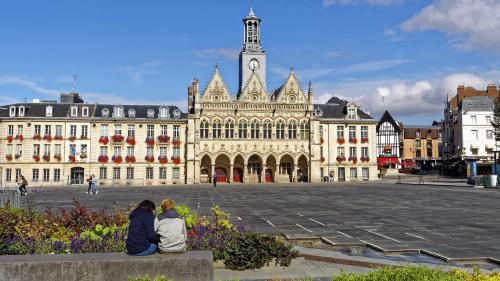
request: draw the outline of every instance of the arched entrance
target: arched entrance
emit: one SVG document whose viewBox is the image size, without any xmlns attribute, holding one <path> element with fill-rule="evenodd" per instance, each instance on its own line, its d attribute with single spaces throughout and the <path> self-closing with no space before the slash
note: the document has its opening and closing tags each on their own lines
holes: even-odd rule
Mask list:
<svg viewBox="0 0 500 281">
<path fill-rule="evenodd" d="M 201 161 L 200 170 L 200 182 L 203 183 L 208 183 L 211 181 L 212 175 L 212 170 L 211 159 L 209 155 L 205 155 L 202 159 Z"/>
<path fill-rule="evenodd" d="M 262 167 L 262 162 L 261 158 L 257 155 L 253 155 L 249 158 L 248 162 L 247 171 L 248 182 L 251 183 L 260 183 L 261 181 Z"/>
<path fill-rule="evenodd" d="M 306 156 L 305 155 L 301 155 L 298 160 L 297 180 L 300 182 L 308 182 L 309 180 L 308 165 L 308 161 Z"/>
<path fill-rule="evenodd" d="M 275 182 L 276 168 L 276 159 L 273 155 L 269 155 L 266 161 L 265 178 L 265 182 Z"/>
<path fill-rule="evenodd" d="M 215 174 L 217 178 L 217 183 L 227 183 L 229 179 L 230 161 L 229 157 L 225 154 L 221 154 L 216 158 L 215 165 Z"/>
<path fill-rule="evenodd" d="M 237 155 L 234 160 L 233 169 L 233 182 L 236 183 L 243 183 L 244 173 L 243 175 L 244 165 L 244 159 L 241 155 Z"/>
<path fill-rule="evenodd" d="M 70 177 L 71 184 L 84 184 L 84 176 L 85 178 L 84 172 L 84 168 L 80 167 L 73 167 L 75 168 L 71 168 Z"/>
<path fill-rule="evenodd" d="M 278 178 L 279 182 L 283 182 L 284 183 L 288 182 L 292 182 L 293 180 L 294 162 L 293 158 L 290 155 L 286 154 L 281 157 L 279 167 L 279 173 Z"/>
</svg>

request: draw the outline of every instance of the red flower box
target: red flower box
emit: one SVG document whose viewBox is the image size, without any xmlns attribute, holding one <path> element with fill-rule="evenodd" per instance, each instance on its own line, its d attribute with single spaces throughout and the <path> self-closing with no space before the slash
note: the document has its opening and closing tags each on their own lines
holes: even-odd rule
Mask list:
<svg viewBox="0 0 500 281">
<path fill-rule="evenodd" d="M 171 159 L 175 165 L 176 165 L 180 164 L 181 160 L 180 157 L 176 156 L 172 156 Z"/>
<path fill-rule="evenodd" d="M 155 145 L 155 141 L 154 138 L 146 138 L 145 143 L 149 146 L 153 146 Z"/>
<path fill-rule="evenodd" d="M 33 140 L 40 140 L 43 138 L 39 135 L 41 134 L 37 134 L 33 136 Z"/>
<path fill-rule="evenodd" d="M 320 139 L 320 144 L 324 144 L 324 139 L 322 136 Z"/>
<path fill-rule="evenodd" d="M 117 164 L 119 164 L 123 162 L 123 160 L 122 156 L 113 156 L 112 159 L 113 162 Z"/>
<path fill-rule="evenodd" d="M 154 156 L 150 155 L 146 155 L 148 156 L 145 156 L 145 161 L 149 163 L 153 163 L 155 159 L 154 160 Z"/>
<path fill-rule="evenodd" d="M 105 145 L 107 145 L 109 142 L 109 138 L 106 136 L 107 137 L 101 136 L 99 139 L 99 143 Z"/>
<path fill-rule="evenodd" d="M 115 143 L 119 143 L 123 142 L 124 138 L 122 135 L 113 135 L 112 137 L 112 141 Z"/>
<path fill-rule="evenodd" d="M 54 159 L 55 159 L 59 161 L 63 160 L 62 159 L 61 155 L 54 155 Z"/>
<path fill-rule="evenodd" d="M 362 157 L 359 159 L 363 162 L 369 162 L 370 160 L 370 158 L 366 156 L 367 157 Z"/>
<path fill-rule="evenodd" d="M 98 162 L 103 163 L 107 163 L 109 161 L 109 157 L 106 155 L 100 155 L 98 158 Z"/>
<path fill-rule="evenodd" d="M 356 164 L 358 160 L 357 157 L 349 157 L 349 161 L 352 161 L 353 164 Z"/>
<path fill-rule="evenodd" d="M 85 140 L 88 138 L 86 135 L 81 135 L 80 139 Z"/>
<path fill-rule="evenodd" d="M 44 154 L 43 159 L 45 162 L 49 162 L 50 160 L 50 155 L 45 155 Z"/>
<path fill-rule="evenodd" d="M 135 156 L 131 155 L 127 155 L 125 158 L 125 161 L 128 163 L 135 163 L 136 161 L 136 160 Z"/>
<path fill-rule="evenodd" d="M 340 144 L 344 144 L 345 142 L 345 140 L 342 136 L 341 138 L 337 138 L 337 142 Z"/>
<path fill-rule="evenodd" d="M 7 156 L 6 154 L 6 160 L 8 161 L 12 161 L 13 157 L 12 154 L 8 154 Z"/>
<path fill-rule="evenodd" d="M 52 140 L 52 136 L 50 135 L 44 135 L 43 139 L 47 141 L 47 142 L 51 142 Z"/>
<path fill-rule="evenodd" d="M 346 160 L 345 156 L 339 156 L 336 158 L 337 162 L 341 163 L 345 161 Z"/>
<path fill-rule="evenodd" d="M 76 156 L 74 155 L 70 155 L 69 157 L 69 161 L 74 163 L 75 161 L 76 163 Z"/>
<path fill-rule="evenodd" d="M 22 155 L 16 154 L 14 155 L 15 159 L 19 159 L 21 156 Z"/>
<path fill-rule="evenodd" d="M 24 140 L 24 136 L 22 135 L 18 135 L 14 138 L 22 142 Z"/>
<path fill-rule="evenodd" d="M 181 142 L 179 138 L 174 138 L 172 141 L 172 145 L 177 146 L 178 146 L 182 143 Z"/>
<path fill-rule="evenodd" d="M 12 138 L 14 137 L 10 135 L 9 136 L 8 135 L 6 139 L 10 144 L 12 142 L 14 138 Z"/>
<path fill-rule="evenodd" d="M 128 144 L 133 146 L 137 144 L 136 143 L 135 137 L 127 137 L 126 142 Z"/>
<path fill-rule="evenodd" d="M 170 137 L 166 135 L 162 135 L 158 136 L 158 142 L 161 143 L 168 143 L 170 141 Z"/>
<path fill-rule="evenodd" d="M 322 156 L 321 155 L 320 162 L 324 162 L 325 160 L 326 159 Z"/>
<path fill-rule="evenodd" d="M 76 140 L 76 136 L 71 136 L 67 139 L 71 142 L 74 142 Z"/>
<path fill-rule="evenodd" d="M 39 162 L 40 160 L 40 156 L 38 155 L 34 155 L 33 158 L 36 162 Z"/>
<path fill-rule="evenodd" d="M 349 143 L 356 144 L 357 142 L 357 138 L 353 137 L 355 138 L 349 138 Z"/>
<path fill-rule="evenodd" d="M 168 162 L 168 158 L 165 156 L 159 156 L 158 159 L 159 163 L 162 164 L 167 164 Z"/>
<path fill-rule="evenodd" d="M 80 159 L 86 159 L 87 158 L 87 154 L 85 153 L 81 153 L 80 155 Z"/>
<path fill-rule="evenodd" d="M 54 140 L 63 140 L 63 137 L 60 135 L 56 135 L 54 138 Z"/>
<path fill-rule="evenodd" d="M 368 143 L 369 139 L 367 138 L 361 138 L 361 143 Z"/>
</svg>

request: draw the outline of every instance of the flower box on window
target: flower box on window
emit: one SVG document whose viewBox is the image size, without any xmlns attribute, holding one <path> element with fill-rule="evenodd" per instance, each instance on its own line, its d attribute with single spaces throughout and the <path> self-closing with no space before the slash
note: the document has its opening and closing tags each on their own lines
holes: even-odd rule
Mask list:
<svg viewBox="0 0 500 281">
<path fill-rule="evenodd" d="M 70 142 L 74 142 L 76 140 L 76 136 L 73 136 L 73 135 L 68 138 L 68 139 Z"/>
<path fill-rule="evenodd" d="M 99 139 L 99 143 L 105 145 L 107 145 L 109 142 L 109 138 L 106 136 L 101 136 Z"/>
<path fill-rule="evenodd" d="M 51 142 L 52 140 L 52 136 L 50 135 L 44 135 L 43 139 L 48 142 Z"/>
<path fill-rule="evenodd" d="M 98 158 L 98 162 L 103 163 L 107 163 L 109 161 L 109 157 L 106 155 L 100 155 Z"/>
<path fill-rule="evenodd" d="M 371 161 L 369 160 L 371 159 L 367 156 L 364 156 L 360 158 L 361 161 L 366 163 L 367 162 Z"/>
<path fill-rule="evenodd" d="M 322 136 L 320 139 L 320 144 L 324 144 L 324 139 Z"/>
<path fill-rule="evenodd" d="M 63 137 L 60 135 L 56 135 L 54 138 L 54 140 L 63 140 Z"/>
<path fill-rule="evenodd" d="M 43 156 L 43 160 L 46 162 L 49 162 L 50 160 L 50 155 L 47 154 Z"/>
<path fill-rule="evenodd" d="M 33 140 L 41 140 L 42 138 L 40 134 L 37 134 L 33 136 Z"/>
<path fill-rule="evenodd" d="M 145 143 L 149 146 L 154 146 L 155 144 L 155 139 L 153 138 L 146 138 Z"/>
<path fill-rule="evenodd" d="M 136 161 L 136 157 L 132 155 L 128 155 L 125 157 L 125 161 L 128 163 L 135 163 Z"/>
<path fill-rule="evenodd" d="M 356 164 L 358 160 L 358 158 L 356 157 L 349 157 L 349 159 L 348 160 L 352 162 L 354 164 Z"/>
<path fill-rule="evenodd" d="M 86 135 L 81 135 L 80 139 L 85 140 L 89 137 Z"/>
<path fill-rule="evenodd" d="M 76 156 L 74 155 L 70 155 L 69 157 L 69 161 L 73 163 L 76 162 Z"/>
<path fill-rule="evenodd" d="M 325 157 L 321 156 L 320 158 L 320 162 L 324 162 L 325 161 Z"/>
<path fill-rule="evenodd" d="M 358 138 L 353 137 L 351 138 L 349 138 L 349 143 L 356 144 L 358 142 L 357 139 Z"/>
<path fill-rule="evenodd" d="M 37 162 L 41 161 L 40 160 L 40 156 L 38 155 L 33 155 L 33 159 Z"/>
<path fill-rule="evenodd" d="M 154 156 L 150 155 L 146 155 L 148 156 L 145 156 L 145 161 L 149 163 L 153 163 L 155 159 L 154 160 Z"/>
<path fill-rule="evenodd" d="M 165 156 L 159 156 L 158 159 L 159 163 L 162 164 L 167 164 L 168 162 L 168 158 Z"/>
<path fill-rule="evenodd" d="M 62 160 L 62 156 L 60 154 L 56 154 L 55 156 L 54 154 L 54 159 L 58 160 L 56 161 L 61 161 Z"/>
<path fill-rule="evenodd" d="M 21 143 L 24 139 L 24 136 L 22 135 L 16 135 L 15 139 L 21 141 Z"/>
<path fill-rule="evenodd" d="M 345 143 L 345 139 L 343 137 L 339 137 L 338 139 L 337 137 L 337 143 L 340 144 L 344 144 Z"/>
<path fill-rule="evenodd" d="M 13 141 L 14 137 L 12 135 L 8 135 L 10 136 L 7 136 L 6 141 L 7 139 L 8 143 L 11 143 Z"/>
<path fill-rule="evenodd" d="M 115 143 L 119 143 L 123 142 L 124 138 L 122 135 L 113 135 L 112 137 L 112 141 Z"/>
<path fill-rule="evenodd" d="M 182 143 L 181 142 L 179 138 L 174 138 L 172 141 L 172 145 L 174 146 L 178 146 Z"/>
<path fill-rule="evenodd" d="M 181 160 L 179 156 L 172 156 L 171 159 L 175 165 L 176 165 L 180 164 Z"/>
<path fill-rule="evenodd" d="M 112 159 L 113 162 L 117 164 L 119 164 L 123 162 L 123 160 L 122 156 L 113 156 Z"/>
<path fill-rule="evenodd" d="M 366 137 L 362 137 L 364 138 L 361 138 L 361 143 L 364 143 L 362 144 L 367 143 L 369 142 L 369 139 Z"/>
<path fill-rule="evenodd" d="M 80 155 L 80 159 L 86 159 L 87 158 L 87 154 L 85 153 L 81 153 Z"/>
<path fill-rule="evenodd" d="M 136 143 L 135 137 L 129 136 L 131 137 L 127 137 L 126 142 L 128 144 L 133 146 L 137 144 Z"/>
<path fill-rule="evenodd" d="M 346 157 L 344 156 L 339 156 L 336 158 L 337 162 L 341 163 L 346 161 Z"/>
<path fill-rule="evenodd" d="M 158 136 L 158 142 L 161 143 L 166 143 L 170 142 L 170 137 L 166 135 L 162 135 Z"/>
<path fill-rule="evenodd" d="M 20 154 L 16 154 L 15 153 L 14 158 L 17 159 L 21 158 L 21 155 Z"/>
<path fill-rule="evenodd" d="M 13 159 L 13 158 L 12 154 L 8 154 L 7 156 L 6 154 L 6 160 L 8 161 L 12 161 Z"/>
</svg>

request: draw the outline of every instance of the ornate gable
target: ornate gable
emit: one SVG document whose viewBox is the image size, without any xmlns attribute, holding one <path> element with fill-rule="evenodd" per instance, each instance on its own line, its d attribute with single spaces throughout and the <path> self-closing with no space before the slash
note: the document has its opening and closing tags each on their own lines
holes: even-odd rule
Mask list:
<svg viewBox="0 0 500 281">
<path fill-rule="evenodd" d="M 287 80 L 281 88 L 277 92 L 275 98 L 276 102 L 281 103 L 298 104 L 307 103 L 307 99 L 302 89 L 301 88 L 299 83 L 293 72 L 291 72 Z"/>
<path fill-rule="evenodd" d="M 253 72 L 251 76 L 246 84 L 239 97 L 239 101 L 243 102 L 254 103 L 265 103 L 269 102 L 269 98 L 265 91 L 263 85 L 258 76 Z"/>
<path fill-rule="evenodd" d="M 217 67 L 205 90 L 201 99 L 201 102 L 213 102 L 217 103 L 222 102 L 231 102 L 232 100 L 230 93 L 223 80 Z"/>
</svg>

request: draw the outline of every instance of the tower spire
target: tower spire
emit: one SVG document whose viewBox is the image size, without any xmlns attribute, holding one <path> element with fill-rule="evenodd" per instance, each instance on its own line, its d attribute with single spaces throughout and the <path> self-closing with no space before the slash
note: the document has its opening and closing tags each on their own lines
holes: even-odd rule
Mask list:
<svg viewBox="0 0 500 281">
<path fill-rule="evenodd" d="M 310 79 L 308 89 L 308 101 L 311 105 L 312 104 L 313 94 L 312 82 Z"/>
</svg>

